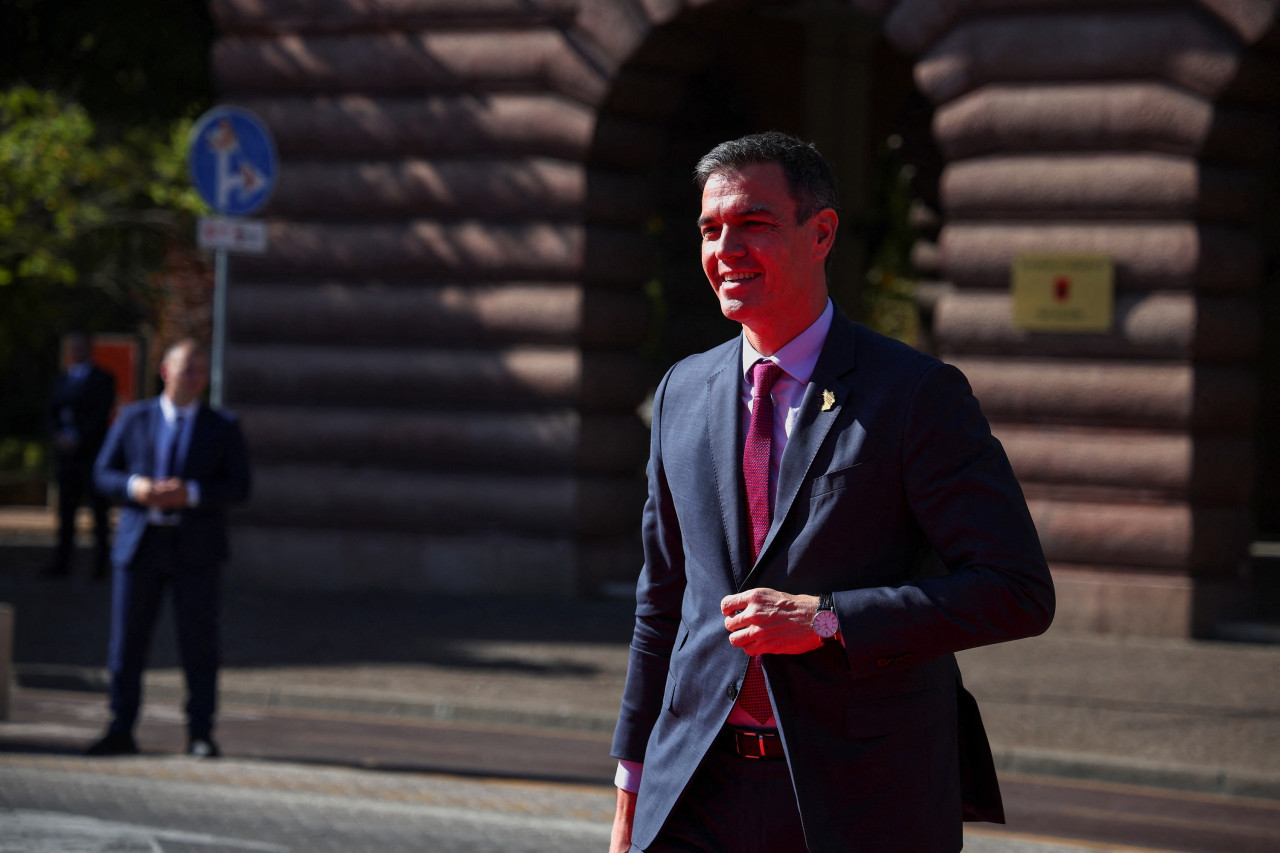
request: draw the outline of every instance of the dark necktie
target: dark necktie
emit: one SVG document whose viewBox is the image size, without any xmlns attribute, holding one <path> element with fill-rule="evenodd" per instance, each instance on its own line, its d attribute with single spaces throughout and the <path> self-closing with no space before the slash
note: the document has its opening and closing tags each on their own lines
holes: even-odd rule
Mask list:
<svg viewBox="0 0 1280 853">
<path fill-rule="evenodd" d="M 773 403 L 770 395 L 773 384 L 783 371 L 775 362 L 759 361 L 753 367 L 753 402 L 749 426 L 744 446 L 743 467 L 748 511 L 752 564 L 757 560 L 771 523 L 770 479 L 769 468 L 773 429 Z M 759 656 L 752 656 L 739 698 L 739 705 L 751 716 L 763 725 L 773 716 L 764 680 Z"/>
<path fill-rule="evenodd" d="M 172 475 L 176 466 L 178 448 L 184 424 L 182 413 L 177 413 L 171 429 L 168 442 L 163 455 L 161 467 L 157 474 L 157 479 L 163 479 Z"/>
</svg>

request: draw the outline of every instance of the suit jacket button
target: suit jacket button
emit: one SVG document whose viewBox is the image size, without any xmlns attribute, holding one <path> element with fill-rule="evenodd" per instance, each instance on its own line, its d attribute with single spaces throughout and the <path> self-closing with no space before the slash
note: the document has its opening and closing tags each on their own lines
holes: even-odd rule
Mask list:
<svg viewBox="0 0 1280 853">
<path fill-rule="evenodd" d="M 732 700 L 736 699 L 737 693 L 738 692 L 736 686 L 730 683 L 726 690 L 726 694 L 729 699 Z"/>
</svg>

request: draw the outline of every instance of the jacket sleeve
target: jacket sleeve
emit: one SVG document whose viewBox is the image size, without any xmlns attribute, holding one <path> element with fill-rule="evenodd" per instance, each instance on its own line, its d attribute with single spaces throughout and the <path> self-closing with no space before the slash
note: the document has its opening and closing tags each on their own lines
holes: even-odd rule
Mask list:
<svg viewBox="0 0 1280 853">
<path fill-rule="evenodd" d="M 1055 597 L 1050 574 L 1022 492 L 999 442 L 993 437 L 964 376 L 951 365 L 937 363 L 921 374 L 910 391 L 903 423 L 900 464 L 905 500 L 914 520 L 945 567 L 941 576 L 914 579 L 902 584 L 836 592 L 835 601 L 852 673 L 857 676 L 915 663 L 964 649 L 1043 633 L 1054 617 Z"/>
<path fill-rule="evenodd" d="M 655 393 L 648 472 L 648 494 L 642 518 L 644 564 L 637 585 L 637 611 L 626 682 L 611 752 L 614 758 L 642 763 L 650 734 L 659 716 L 673 648 L 679 628 L 681 605 L 686 583 L 682 540 L 662 460 L 661 436 L 662 407 L 671 374 L 670 370 Z"/>
<path fill-rule="evenodd" d="M 111 426 L 104 442 L 95 460 L 94 469 L 94 484 L 101 495 L 113 500 L 123 502 L 128 501 L 127 484 L 131 473 L 127 456 L 126 438 L 132 425 L 137 418 L 137 410 L 131 409 L 122 413 Z"/>
</svg>

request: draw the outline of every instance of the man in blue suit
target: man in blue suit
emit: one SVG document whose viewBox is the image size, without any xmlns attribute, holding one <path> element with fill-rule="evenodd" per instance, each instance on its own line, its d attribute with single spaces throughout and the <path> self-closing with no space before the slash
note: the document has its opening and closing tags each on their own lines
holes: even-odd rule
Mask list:
<svg viewBox="0 0 1280 853">
<path fill-rule="evenodd" d="M 839 222 L 834 178 L 816 148 L 772 132 L 724 143 L 700 160 L 702 263 L 725 316 L 742 324 L 742 336 L 671 367 L 655 394 L 635 633 L 612 754 L 620 760 L 612 851 L 724 853 L 953 853 L 962 847 L 962 819 L 1004 820 L 990 752 L 973 698 L 963 690 L 953 651 L 1043 633 L 1055 610 L 1052 581 L 1020 488 L 964 377 L 956 369 L 849 321 L 827 298 L 826 265 Z"/>
<path fill-rule="evenodd" d="M 183 340 L 167 350 L 160 366 L 163 394 L 123 409 L 110 431 L 95 464 L 95 482 L 102 493 L 123 504 L 112 557 L 114 571 L 111 632 L 108 657 L 112 721 L 105 735 L 88 749 L 90 755 L 132 754 L 138 751 L 133 733 L 140 707 L 142 681 L 151 637 L 166 590 L 172 593 L 179 646 L 187 687 L 188 753 L 196 757 L 213 758 L 220 753 L 212 737 L 219 655 L 218 629 L 220 565 L 228 556 L 226 509 L 247 499 L 250 488 L 249 460 L 239 424 L 230 413 L 213 409 L 200 401 L 209 379 L 209 356 L 192 340 Z"/>
</svg>

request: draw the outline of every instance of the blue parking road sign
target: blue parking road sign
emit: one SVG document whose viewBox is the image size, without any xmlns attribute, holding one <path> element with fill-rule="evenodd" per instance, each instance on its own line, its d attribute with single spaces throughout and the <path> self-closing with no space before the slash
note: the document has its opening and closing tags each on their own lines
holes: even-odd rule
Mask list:
<svg viewBox="0 0 1280 853">
<path fill-rule="evenodd" d="M 188 160 L 189 172 L 194 185 L 204 200 L 217 211 L 227 216 L 246 216 L 258 210 L 268 199 L 274 186 L 277 172 L 277 159 L 273 140 L 265 125 L 252 113 L 239 107 L 221 106 L 212 109 L 201 116 L 192 130 Z"/>
</svg>

